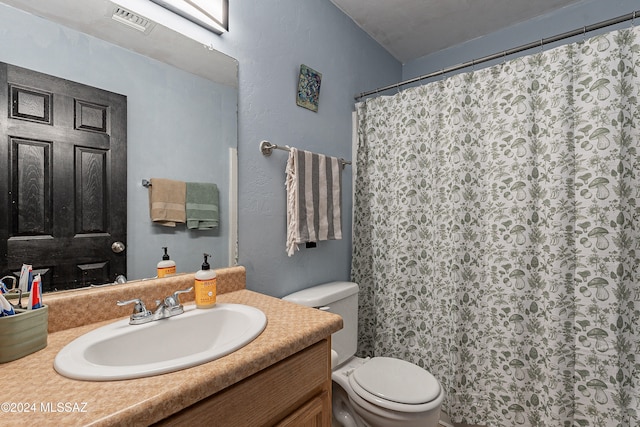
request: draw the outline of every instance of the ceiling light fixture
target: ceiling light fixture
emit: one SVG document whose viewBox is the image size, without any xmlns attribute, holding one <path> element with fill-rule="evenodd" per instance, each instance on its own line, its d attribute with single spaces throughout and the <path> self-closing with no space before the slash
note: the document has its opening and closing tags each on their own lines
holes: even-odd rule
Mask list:
<svg viewBox="0 0 640 427">
<path fill-rule="evenodd" d="M 150 0 L 153 2 L 192 22 L 217 34 L 221 34 L 228 31 L 228 0 Z"/>
</svg>

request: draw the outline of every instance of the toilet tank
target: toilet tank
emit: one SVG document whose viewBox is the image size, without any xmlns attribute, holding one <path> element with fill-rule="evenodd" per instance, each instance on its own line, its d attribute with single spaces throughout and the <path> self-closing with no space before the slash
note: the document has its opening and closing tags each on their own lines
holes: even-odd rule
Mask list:
<svg viewBox="0 0 640 427">
<path fill-rule="evenodd" d="M 343 329 L 333 334 L 331 342 L 333 351 L 337 352 L 337 360 L 334 367 L 339 366 L 355 354 L 357 345 L 358 311 L 358 284 L 351 282 L 330 282 L 309 288 L 287 295 L 282 299 L 306 306 L 313 307 L 331 312 L 340 315 L 343 319 Z"/>
</svg>

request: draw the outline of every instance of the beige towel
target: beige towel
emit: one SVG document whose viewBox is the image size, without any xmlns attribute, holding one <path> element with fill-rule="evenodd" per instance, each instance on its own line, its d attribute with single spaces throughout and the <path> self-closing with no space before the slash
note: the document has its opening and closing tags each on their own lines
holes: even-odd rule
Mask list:
<svg viewBox="0 0 640 427">
<path fill-rule="evenodd" d="M 185 203 L 186 195 L 186 183 L 182 181 L 178 181 L 158 178 L 152 178 L 150 181 L 149 194 L 150 216 L 152 221 L 157 224 L 170 227 L 175 227 L 177 223 L 185 223 L 186 219 Z"/>
</svg>

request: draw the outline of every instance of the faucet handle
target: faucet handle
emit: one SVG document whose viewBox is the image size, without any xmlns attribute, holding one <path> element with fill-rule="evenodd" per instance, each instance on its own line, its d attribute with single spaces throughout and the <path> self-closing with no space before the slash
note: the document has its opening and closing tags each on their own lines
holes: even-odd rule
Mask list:
<svg viewBox="0 0 640 427">
<path fill-rule="evenodd" d="M 194 287 L 190 287 L 190 288 L 182 290 L 177 290 L 171 295 L 165 298 L 164 301 L 157 301 L 158 307 L 162 306 L 164 309 L 168 310 L 168 315 L 165 315 L 165 317 L 169 317 L 180 314 L 184 313 L 184 308 L 179 299 L 179 295 L 181 294 L 190 292 Z"/>
<path fill-rule="evenodd" d="M 193 287 L 189 287 L 191 288 L 176 291 L 169 297 L 165 299 L 165 303 L 169 306 L 180 306 L 181 304 L 179 299 L 179 295 L 182 294 L 191 292 L 193 289 Z"/>
<path fill-rule="evenodd" d="M 117 306 L 122 306 L 130 304 L 135 304 L 133 311 L 130 317 L 130 324 L 136 324 L 145 323 L 150 320 L 152 315 L 151 311 L 147 310 L 142 300 L 136 298 L 131 300 L 121 301 L 117 301 Z"/>
<path fill-rule="evenodd" d="M 134 309 L 134 313 L 138 313 L 146 311 L 146 308 L 142 300 L 141 300 L 137 298 L 131 300 L 121 301 L 119 300 L 116 302 L 118 306 L 124 306 L 126 305 L 135 303 Z"/>
</svg>

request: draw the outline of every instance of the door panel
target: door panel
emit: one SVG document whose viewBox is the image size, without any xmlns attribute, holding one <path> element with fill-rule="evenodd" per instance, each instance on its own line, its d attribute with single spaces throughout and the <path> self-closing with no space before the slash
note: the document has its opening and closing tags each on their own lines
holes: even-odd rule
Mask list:
<svg viewBox="0 0 640 427">
<path fill-rule="evenodd" d="M 109 227 L 108 217 L 107 180 L 108 174 L 106 168 L 106 163 L 108 155 L 108 150 L 100 150 L 83 147 L 76 147 L 75 183 L 76 207 L 76 234 L 93 233 L 101 232 L 107 234 Z"/>
<path fill-rule="evenodd" d="M 0 226 L 0 274 L 18 274 L 23 263 L 32 264 L 34 269 L 43 272 L 43 287 L 45 291 L 74 288 L 113 281 L 118 274 L 126 274 L 126 252 L 114 253 L 110 248 L 114 241 L 126 242 L 126 97 L 113 93 L 0 62 L 0 174 L 7 179 L 0 180 L 0 218 L 5 219 Z"/>
<path fill-rule="evenodd" d="M 38 141 L 15 138 L 10 138 L 12 163 L 11 167 L 12 175 L 11 179 L 12 185 L 11 191 L 12 197 L 11 201 L 13 210 L 12 236 L 22 236 L 51 235 L 52 229 L 51 194 L 51 143 L 46 141 Z"/>
</svg>

